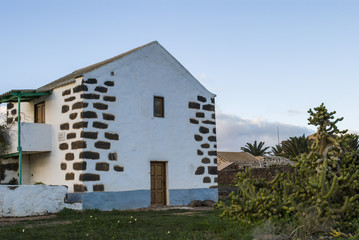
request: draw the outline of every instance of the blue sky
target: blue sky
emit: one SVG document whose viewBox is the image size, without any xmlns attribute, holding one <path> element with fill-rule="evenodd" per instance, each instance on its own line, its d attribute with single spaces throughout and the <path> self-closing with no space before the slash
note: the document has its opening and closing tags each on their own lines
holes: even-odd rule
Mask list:
<svg viewBox="0 0 359 240">
<path fill-rule="evenodd" d="M 53 1 L 38 0 L 30 1 L 2 0 L 0 8 L 0 69 L 2 74 L 0 88 L 1 94 L 11 89 L 36 88 L 65 75 L 77 69 L 111 57 L 152 41 L 157 40 L 212 92 L 217 93 L 218 150 L 237 150 L 247 142 L 258 140 L 273 145 L 277 140 L 277 125 L 280 130 L 280 141 L 291 136 L 311 133 L 307 128 L 307 110 L 325 103 L 330 110 L 336 110 L 338 117 L 345 117 L 339 127 L 359 131 L 357 100 L 359 85 L 359 1 L 341 0 L 296 0 L 200 1 L 156 1 L 112 1 L 108 0 L 98 1 Z"/>
</svg>

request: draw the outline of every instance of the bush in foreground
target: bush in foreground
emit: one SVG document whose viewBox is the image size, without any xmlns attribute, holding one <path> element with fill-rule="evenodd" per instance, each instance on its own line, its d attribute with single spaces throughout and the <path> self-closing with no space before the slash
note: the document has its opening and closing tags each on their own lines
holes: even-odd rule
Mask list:
<svg viewBox="0 0 359 240">
<path fill-rule="evenodd" d="M 251 169 L 237 175 L 238 194 L 231 194 L 231 205 L 227 206 L 220 204 L 223 209 L 223 216 L 248 224 L 260 221 L 268 221 L 277 222 L 284 218 L 289 220 L 294 227 L 290 228 L 293 235 L 306 237 L 335 229 L 344 232 L 354 232 L 358 226 L 354 222 L 359 216 L 359 153 L 352 148 L 353 136 L 337 129 L 336 124 L 344 118 L 333 119 L 335 112 L 329 112 L 323 104 L 307 112 L 311 115 L 308 119 L 309 123 L 317 127 L 317 131 L 309 152 L 300 155 L 293 174 L 283 173 L 278 172 L 275 178 L 269 182 L 262 179 L 254 179 L 251 174 Z"/>
</svg>

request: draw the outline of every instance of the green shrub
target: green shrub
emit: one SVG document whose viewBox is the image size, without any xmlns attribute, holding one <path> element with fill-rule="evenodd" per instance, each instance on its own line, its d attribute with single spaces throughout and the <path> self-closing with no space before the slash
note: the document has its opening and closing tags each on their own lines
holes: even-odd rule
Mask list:
<svg viewBox="0 0 359 240">
<path fill-rule="evenodd" d="M 352 148 L 352 137 L 344 131 L 339 131 L 336 125 L 342 118 L 333 120 L 335 112 L 328 112 L 324 104 L 310 111 L 309 124 L 317 126 L 317 131 L 309 152 L 300 155 L 293 174 L 277 172 L 276 177 L 270 182 L 260 179 L 253 179 L 250 169 L 237 175 L 237 184 L 238 190 L 237 194 L 231 194 L 231 203 L 228 207 L 222 203 L 218 204 L 223 210 L 222 217 L 227 217 L 249 225 L 256 222 L 270 220 L 275 222 L 283 218 L 289 218 L 296 222 L 297 226 L 296 235 L 306 238 L 310 235 L 329 231 L 331 227 L 343 231 L 355 231 L 354 220 L 359 218 L 359 165 L 359 156 L 358 151 Z"/>
</svg>

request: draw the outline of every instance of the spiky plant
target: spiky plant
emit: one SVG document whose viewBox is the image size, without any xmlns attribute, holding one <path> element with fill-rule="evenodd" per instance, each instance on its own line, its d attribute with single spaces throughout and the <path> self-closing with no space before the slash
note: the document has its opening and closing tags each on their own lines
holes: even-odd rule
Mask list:
<svg viewBox="0 0 359 240">
<path fill-rule="evenodd" d="M 268 147 L 264 147 L 265 142 L 259 142 L 258 146 L 257 143 L 257 141 L 254 141 L 254 144 L 248 143 L 246 143 L 245 147 L 241 147 L 241 150 L 245 152 L 247 152 L 253 155 L 254 156 L 262 156 L 269 153 L 269 151 L 266 151 L 270 148 Z"/>
<path fill-rule="evenodd" d="M 259 220 L 276 219 L 286 217 L 298 219 L 309 214 L 315 217 L 313 224 L 320 225 L 324 223 L 343 231 L 349 231 L 353 230 L 352 222 L 359 218 L 359 172 L 359 153 L 351 148 L 352 138 L 344 131 L 340 131 L 335 125 L 344 118 L 335 119 L 334 112 L 329 112 L 323 104 L 313 110 L 309 110 L 309 123 L 318 128 L 309 152 L 300 154 L 293 174 L 283 173 L 278 172 L 275 178 L 269 182 L 259 178 L 252 178 L 251 170 L 237 175 L 237 184 L 238 190 L 237 194 L 231 193 L 232 203 L 229 207 L 220 203 L 219 206 L 223 208 L 223 217 L 228 217 L 249 224 Z"/>
</svg>

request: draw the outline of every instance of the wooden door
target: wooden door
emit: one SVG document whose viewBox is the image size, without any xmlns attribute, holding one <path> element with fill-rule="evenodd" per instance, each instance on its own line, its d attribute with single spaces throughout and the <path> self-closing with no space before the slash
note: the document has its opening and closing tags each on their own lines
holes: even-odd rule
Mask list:
<svg viewBox="0 0 359 240">
<path fill-rule="evenodd" d="M 151 205 L 156 205 L 154 206 L 162 205 L 166 205 L 166 166 L 165 162 L 151 162 Z"/>
</svg>

